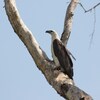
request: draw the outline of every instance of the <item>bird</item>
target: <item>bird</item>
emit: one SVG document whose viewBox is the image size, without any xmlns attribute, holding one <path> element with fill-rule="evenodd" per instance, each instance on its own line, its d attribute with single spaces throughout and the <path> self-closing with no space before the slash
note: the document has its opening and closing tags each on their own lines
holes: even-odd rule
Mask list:
<svg viewBox="0 0 100 100">
<path fill-rule="evenodd" d="M 56 31 L 52 30 L 47 30 L 46 33 L 49 33 L 51 36 L 51 41 L 52 41 L 51 45 L 51 49 L 52 57 L 54 62 L 57 67 L 60 67 L 61 71 L 66 74 L 67 74 L 70 79 L 73 79 L 73 63 L 70 56 L 71 53 L 69 52 L 60 39 Z"/>
</svg>

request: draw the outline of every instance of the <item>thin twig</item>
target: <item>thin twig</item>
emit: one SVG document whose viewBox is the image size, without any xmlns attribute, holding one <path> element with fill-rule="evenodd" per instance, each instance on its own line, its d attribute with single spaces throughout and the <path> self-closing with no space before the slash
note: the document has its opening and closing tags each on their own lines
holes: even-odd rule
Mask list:
<svg viewBox="0 0 100 100">
<path fill-rule="evenodd" d="M 86 10 L 82 4 L 80 2 L 79 4 L 83 9 L 85 13 L 86 11 Z"/>
<path fill-rule="evenodd" d="M 90 33 L 91 40 L 90 38 L 90 43 L 89 47 L 91 47 L 91 43 L 92 44 L 95 31 L 96 18 L 96 12 L 94 8 L 94 21 L 93 30 L 91 34 Z"/>
<path fill-rule="evenodd" d="M 90 40 L 89 48 L 90 48 L 93 41 L 93 39 L 95 31 L 96 18 L 96 13 L 95 8 L 100 5 L 100 3 L 97 4 L 91 8 L 87 10 L 86 10 L 82 4 L 80 2 L 79 4 L 83 9 L 85 13 L 89 12 L 93 10 L 94 10 L 94 21 L 93 30 L 91 34 L 90 35 L 91 39 Z"/>
<path fill-rule="evenodd" d="M 83 9 L 85 13 L 89 12 L 96 8 L 96 7 L 100 5 L 100 3 L 97 4 L 91 8 L 87 10 L 86 10 L 82 4 L 80 2 L 79 4 Z"/>
</svg>

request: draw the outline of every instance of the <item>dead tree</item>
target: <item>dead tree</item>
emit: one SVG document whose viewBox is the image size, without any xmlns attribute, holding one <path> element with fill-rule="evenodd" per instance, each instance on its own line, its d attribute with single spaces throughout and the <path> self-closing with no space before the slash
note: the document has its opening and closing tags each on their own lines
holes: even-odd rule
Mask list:
<svg viewBox="0 0 100 100">
<path fill-rule="evenodd" d="M 14 31 L 18 36 L 27 48 L 29 52 L 37 66 L 44 75 L 49 84 L 52 85 L 52 86 L 57 92 L 59 94 L 67 100 L 93 100 L 92 97 L 76 86 L 75 85 L 73 80 L 69 79 L 67 75 L 64 74 L 64 73 L 57 70 L 54 70 L 53 68 L 55 65 L 47 56 L 45 52 L 43 51 L 39 45 L 31 32 L 26 26 L 22 20 L 16 7 L 16 5 L 15 0 L 4 0 L 6 13 L 10 22 L 12 27 L 13 27 Z M 77 5 L 79 0 L 71 0 L 71 1 L 67 9 L 66 14 L 64 26 L 64 28 L 61 39 L 64 44 L 65 45 L 66 45 L 70 35 L 72 26 L 72 22 L 74 13 L 74 11 Z"/>
</svg>

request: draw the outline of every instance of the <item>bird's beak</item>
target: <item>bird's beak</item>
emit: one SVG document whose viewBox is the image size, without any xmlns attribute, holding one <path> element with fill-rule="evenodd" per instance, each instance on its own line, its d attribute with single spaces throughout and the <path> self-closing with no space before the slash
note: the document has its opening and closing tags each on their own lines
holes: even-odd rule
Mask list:
<svg viewBox="0 0 100 100">
<path fill-rule="evenodd" d="M 46 33 L 50 33 L 50 31 L 48 30 L 46 31 L 44 32 Z"/>
<path fill-rule="evenodd" d="M 48 30 L 45 32 L 51 34 L 53 31 L 52 30 Z"/>
</svg>

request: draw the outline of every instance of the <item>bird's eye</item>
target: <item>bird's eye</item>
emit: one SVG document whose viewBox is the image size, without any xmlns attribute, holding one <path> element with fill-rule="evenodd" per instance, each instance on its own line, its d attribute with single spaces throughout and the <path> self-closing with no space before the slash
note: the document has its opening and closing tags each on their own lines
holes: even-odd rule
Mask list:
<svg viewBox="0 0 100 100">
<path fill-rule="evenodd" d="M 50 30 L 50 34 L 51 33 L 54 31 Z"/>
</svg>

